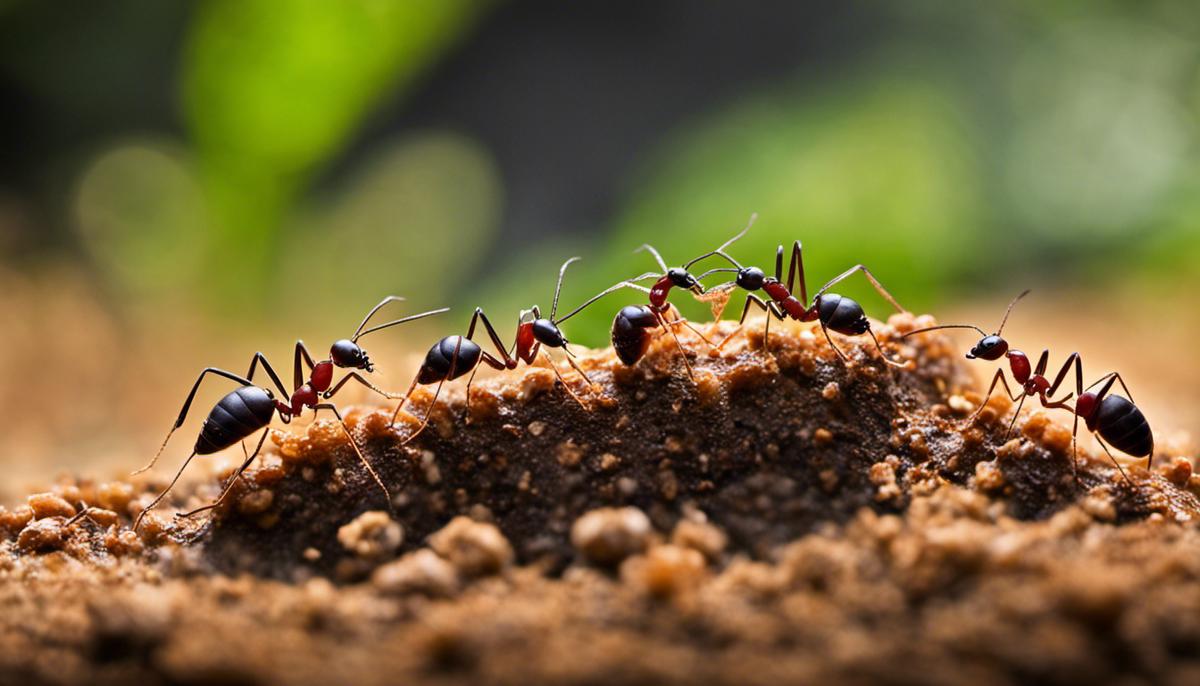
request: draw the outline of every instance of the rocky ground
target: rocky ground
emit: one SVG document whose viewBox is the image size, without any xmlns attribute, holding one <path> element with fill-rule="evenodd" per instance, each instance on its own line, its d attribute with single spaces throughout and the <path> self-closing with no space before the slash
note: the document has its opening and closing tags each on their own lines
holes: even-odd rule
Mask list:
<svg viewBox="0 0 1200 686">
<path fill-rule="evenodd" d="M 851 359 L 843 365 L 817 330 L 773 326 L 769 352 L 756 329 L 712 356 L 693 334 L 681 335 L 696 371 L 690 380 L 670 337 L 654 342 L 646 359 L 629 369 L 601 350 L 580 360 L 595 385 L 563 372 L 585 408 L 564 392 L 551 370 L 539 366 L 475 384 L 468 424 L 461 391 L 443 392 L 428 429 L 405 445 L 419 419 L 407 415 L 393 428 L 386 408 L 354 408 L 346 419 L 391 494 L 390 502 L 354 457 L 337 425 L 323 419 L 296 433 L 273 432 L 267 451 L 212 519 L 174 520 L 171 513 L 204 504 L 217 495 L 223 474 L 206 474 L 181 485 L 135 534 L 131 521 L 170 475 L 118 482 L 65 481 L 0 514 L 0 683 L 697 683 L 1077 683 L 1195 683 L 1200 677 L 1200 481 L 1188 456 L 1160 439 L 1153 470 L 1129 462 L 1126 482 L 1112 464 L 1082 451 L 1078 482 L 1072 474 L 1069 413 L 1026 412 L 1009 439 L 1010 401 L 995 397 L 972 426 L 960 428 L 981 399 L 947 338 L 898 335 L 933 321 L 899 314 L 876 329 L 889 355 L 908 362 L 904 370 L 883 366 L 869 341 L 835 337 Z M 717 341 L 733 329 L 727 322 L 701 330 Z M 417 395 L 415 414 L 422 417 L 433 393 Z"/>
</svg>

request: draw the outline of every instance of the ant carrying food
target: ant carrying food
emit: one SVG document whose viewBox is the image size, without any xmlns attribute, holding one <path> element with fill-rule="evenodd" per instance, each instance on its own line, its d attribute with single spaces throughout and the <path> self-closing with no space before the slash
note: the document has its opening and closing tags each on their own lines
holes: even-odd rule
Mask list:
<svg viewBox="0 0 1200 686">
<path fill-rule="evenodd" d="M 969 359 L 996 360 L 1007 357 L 1014 380 L 1020 387 L 1019 394 L 1012 394 L 1002 367 L 998 369 L 980 406 L 968 419 L 965 426 L 969 426 L 983 410 L 998 384 L 1003 385 L 1011 400 L 1018 403 L 1006 435 L 1011 435 L 1025 399 L 1037 395 L 1043 407 L 1068 410 L 1075 416 L 1072 437 L 1072 467 L 1078 483 L 1077 433 L 1080 417 L 1127 481 L 1129 477 L 1104 442 L 1134 457 L 1148 457 L 1147 469 L 1152 462 L 1154 445 L 1153 434 L 1146 418 L 1132 401 L 1132 396 L 1119 373 L 1113 372 L 1105 375 L 1089 386 L 1084 387 L 1081 357 L 1076 351 L 1068 357 L 1052 383 L 1045 377 L 1050 351 L 1044 349 L 1035 366 L 1031 366 L 1028 356 L 1020 350 L 1012 349 L 1000 334 L 1016 303 L 1031 291 L 1026 290 L 1011 301 L 995 334 L 989 334 L 974 325 L 941 325 L 908 332 L 904 337 L 941 329 L 966 328 L 976 330 L 983 336 L 965 356 Z M 1076 390 L 1056 402 L 1050 399 L 1062 384 L 1073 364 L 1075 368 Z M 1129 398 L 1109 393 L 1115 381 L 1119 382 Z M 1073 396 L 1077 396 L 1074 409 L 1066 402 Z M 1090 390 L 1103 383 L 1098 391 Z"/>
<path fill-rule="evenodd" d="M 475 309 L 465 336 L 453 335 L 442 338 L 430 348 L 417 374 L 393 415 L 393 423 L 417 385 L 438 384 L 420 425 L 404 442 L 409 442 L 425 429 L 444 383 L 470 373 L 466 389 L 466 416 L 469 421 L 471 385 L 481 362 L 496 370 L 514 370 L 522 361 L 531 366 L 539 352 L 543 353 L 565 391 L 585 410 L 589 408 L 568 385 L 547 351 L 541 347 L 562 349 L 566 353 L 569 364 L 591 387 L 592 383 L 587 375 L 576 363 L 559 325 L 583 309 L 579 308 L 565 316 L 556 319 L 558 302 L 565 273 L 568 267 L 582 258 L 572 257 L 565 261 L 560 268 L 549 317 L 545 319 L 537 305 L 519 314 L 515 340 L 511 349 L 506 349 L 495 329 L 481 308 Z M 482 322 L 499 357 L 494 356 L 481 348 L 473 339 L 478 322 Z"/>
<path fill-rule="evenodd" d="M 861 305 L 848 297 L 826 292 L 832 287 L 857 272 L 862 272 L 878 293 L 901 313 L 906 311 L 863 264 L 857 264 L 828 282 L 818 290 L 809 305 L 803 262 L 801 241 L 794 241 L 786 284 L 782 280 L 784 245 L 777 246 L 774 277 L 767 276 L 761 268 L 743 266 L 726 252 L 727 248 L 746 234 L 757 218 L 754 214 L 745 228 L 718 248 L 689 262 L 685 268 L 707 258 L 718 256 L 728 261 L 732 266 L 711 269 L 700 275 L 699 280 L 715 273 L 736 273 L 735 280 L 710 288 L 715 291 L 737 287 L 747 291 L 747 297 L 736 329 L 717 346 L 718 351 L 741 331 L 751 306 L 755 305 L 767 313 L 763 347 L 769 349 L 769 327 L 772 316 L 782 321 L 788 318 L 803 322 L 818 322 L 829 344 L 843 363 L 848 359 L 830 337 L 829 330 L 848 336 L 869 334 L 885 363 L 902 368 L 906 364 L 891 360 L 884 352 Z M 798 276 L 801 297 L 797 298 L 792 292 Z M 761 290 L 770 298 L 765 302 L 753 293 Z"/>
<path fill-rule="evenodd" d="M 697 296 L 703 295 L 705 291 L 700 281 L 690 273 L 686 267 L 668 267 L 658 250 L 645 243 L 633 252 L 645 251 L 651 254 L 661 268 L 661 272 L 650 271 L 636 277 L 616 283 L 586 301 L 567 316 L 572 316 L 606 295 L 623 288 L 630 288 L 646 293 L 649 297 L 648 305 L 631 305 L 623 307 L 614 318 L 611 330 L 611 341 L 618 358 L 626 365 L 634 365 L 645 356 L 652 339 L 652 331 L 660 327 L 671 334 L 690 379 L 695 380 L 690 361 L 673 327 L 681 323 L 712 348 L 712 342 L 688 322 L 668 300 L 673 288 L 685 289 Z M 654 284 L 648 288 L 637 282 L 655 278 Z"/>
<path fill-rule="evenodd" d="M 145 515 L 159 503 L 173 487 L 194 457 L 216 453 L 242 441 L 254 433 L 267 427 L 276 414 L 286 424 L 306 408 L 332 411 L 360 461 L 390 501 L 387 489 L 354 440 L 340 412 L 334 404 L 317 402 L 331 397 L 352 380 L 389 399 L 398 397 L 381 390 L 355 371 L 348 372 L 338 383 L 333 384 L 334 367 L 372 372 L 375 368 L 367 353 L 357 342 L 362 336 L 394 326 L 449 311 L 443 308 L 401 318 L 363 330 L 371 319 L 387 303 L 404 300 L 398 296 L 388 296 L 370 310 L 350 339 L 337 340 L 331 347 L 329 359 L 315 363 L 303 341 L 296 341 L 293 391 L 289 394 L 275 370 L 261 352 L 256 352 L 245 377 L 212 366 L 202 371 L 190 391 L 176 420 L 153 459 L 134 474 L 146 471 L 155 465 L 174 432 L 183 424 L 200 385 L 209 373 L 220 376 L 241 385 L 217 402 L 203 423 L 193 450 L 170 483 L 137 517 L 133 528 L 137 529 Z M 255 449 L 227 481 L 219 497 L 211 504 L 177 516 L 188 517 L 217 507 L 227 497 L 236 481 L 259 454 L 269 432 L 264 430 Z M 255 385 L 253 379 L 260 363 L 285 402 L 276 398 L 270 388 Z M 304 379 L 302 363 L 309 368 L 308 379 Z"/>
</svg>

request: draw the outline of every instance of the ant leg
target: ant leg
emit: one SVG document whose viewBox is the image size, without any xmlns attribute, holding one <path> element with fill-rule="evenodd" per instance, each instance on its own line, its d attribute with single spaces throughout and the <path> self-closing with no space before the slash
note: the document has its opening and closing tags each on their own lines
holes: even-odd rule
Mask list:
<svg viewBox="0 0 1200 686">
<path fill-rule="evenodd" d="M 1076 375 L 1076 383 L 1077 389 L 1076 393 L 1081 395 L 1084 391 L 1082 383 L 1082 364 L 1080 356 L 1077 352 L 1073 352 L 1066 360 L 1053 381 L 1045 393 L 1046 395 L 1053 396 L 1066 377 L 1072 365 L 1075 365 Z M 1064 401 L 1071 396 L 1067 396 Z"/>
<path fill-rule="evenodd" d="M 896 362 L 888 357 L 883 350 L 876 336 L 871 328 L 867 328 L 867 332 L 873 340 L 881 357 L 882 360 L 889 365 L 901 368 L 905 368 L 907 363 Z"/>
<path fill-rule="evenodd" d="M 482 321 L 492 343 L 503 359 L 503 366 L 496 369 L 514 369 L 518 363 L 512 356 L 512 351 L 506 349 L 495 329 L 484 313 L 481 308 L 476 308 L 469 325 L 465 338 L 473 340 L 475 329 L 478 321 Z M 455 358 L 457 360 L 458 346 L 455 348 Z M 518 342 L 514 341 L 513 351 L 516 347 Z"/>
<path fill-rule="evenodd" d="M 470 424 L 470 409 L 471 387 L 476 374 L 478 370 L 478 364 L 469 377 L 466 386 L 466 395 L 464 413 L 464 424 Z"/>
<path fill-rule="evenodd" d="M 223 488 L 221 493 L 217 499 L 208 505 L 201 507 L 185 513 L 180 513 L 175 516 L 178 518 L 189 518 L 201 512 L 217 508 L 226 498 L 231 491 L 234 484 L 243 477 L 244 472 L 250 465 L 260 452 L 265 441 L 271 430 L 265 429 L 255 451 L 247 456 L 245 460 L 236 471 L 227 481 Z"/>
<path fill-rule="evenodd" d="M 134 523 L 133 530 L 137 531 L 141 522 L 147 513 L 156 507 L 165 496 L 175 485 L 178 480 L 191 461 L 196 455 L 194 450 L 185 461 L 177 473 L 168 486 L 153 499 L 153 501 L 140 512 Z"/>
<path fill-rule="evenodd" d="M 1013 402 L 1017 402 L 1018 396 L 1013 394 L 1007 382 L 1003 369 L 998 369 L 992 380 L 987 393 L 977 409 L 967 420 L 962 426 L 963 429 L 971 425 L 987 406 L 988 401 L 993 393 L 998 382 L 1002 384 L 1006 393 Z"/>
<path fill-rule="evenodd" d="M 405 445 L 412 440 L 424 430 L 427 426 L 439 395 L 446 380 L 442 379 L 437 386 L 433 398 L 430 403 L 423 419 L 417 430 L 403 441 L 401 445 Z M 404 403 L 402 400 L 400 407 L 398 407 L 393 417 L 393 424 L 395 417 Z M 412 388 L 416 386 L 415 380 Z M 405 399 L 407 400 L 407 394 Z"/>
<path fill-rule="evenodd" d="M 686 352 L 674 330 L 668 325 L 662 315 L 655 311 L 656 318 L 661 327 L 670 334 L 674 341 L 677 349 L 681 357 L 688 375 L 692 382 L 695 383 L 695 378 L 691 364 Z"/>
<path fill-rule="evenodd" d="M 1072 463 L 1074 480 L 1077 488 L 1081 487 L 1078 471 L 1077 438 L 1079 415 L 1075 412 L 1073 421 L 1072 444 Z"/>
<path fill-rule="evenodd" d="M 769 319 L 773 314 L 782 320 L 783 316 L 781 311 L 777 313 L 772 309 L 773 302 L 769 304 L 752 294 L 748 294 L 740 317 L 738 321 L 738 327 L 726 337 L 723 340 L 716 348 L 718 352 L 731 340 L 737 336 L 743 329 L 745 320 L 748 314 L 751 304 L 756 305 L 764 311 Z"/>
<path fill-rule="evenodd" d="M 216 368 L 209 367 L 203 370 L 194 384 L 184 403 L 176 422 L 172 426 L 157 452 L 149 463 L 131 473 L 131 476 L 145 472 L 152 468 L 160 457 L 173 433 L 183 424 L 199 387 L 207 374 L 215 374 L 236 382 L 243 386 L 249 386 L 253 385 L 249 379 L 238 376 L 230 372 Z"/>
<path fill-rule="evenodd" d="M 668 313 L 673 313 L 676 318 L 667 323 L 673 326 L 677 324 L 682 324 L 690 330 L 711 348 L 715 345 L 697 329 L 686 319 L 682 317 L 682 315 L 673 304 L 669 304 Z"/>
<path fill-rule="evenodd" d="M 392 510 L 392 503 L 389 491 L 375 470 L 363 454 L 340 413 L 335 405 L 331 403 L 321 403 L 314 406 L 314 416 L 318 410 L 326 409 L 332 412 L 337 418 L 349 442 L 353 448 L 359 460 L 369 473 L 386 497 L 389 510 Z"/>
<path fill-rule="evenodd" d="M 893 305 L 896 310 L 902 313 L 906 311 L 863 264 L 858 264 L 826 283 L 814 296 L 814 302 L 833 286 L 852 275 L 857 271 L 861 271 L 883 298 Z"/>
<path fill-rule="evenodd" d="M 1022 395 L 1005 435 L 1006 442 L 1010 437 L 1015 427 L 1015 423 L 1019 417 L 1020 412 L 1027 397 L 1027 395 Z"/>
<path fill-rule="evenodd" d="M 1046 397 L 1046 392 L 1041 392 L 1039 395 L 1042 406 L 1051 409 L 1063 409 L 1074 412 L 1074 408 L 1069 405 L 1067 401 L 1073 397 L 1073 393 L 1068 395 L 1057 401 L 1053 401 Z"/>
<path fill-rule="evenodd" d="M 1134 402 L 1132 395 L 1122 378 L 1119 372 L 1112 372 L 1102 377 L 1086 388 L 1089 389 L 1098 385 L 1102 382 L 1108 381 L 1106 386 L 1097 395 L 1102 398 L 1106 394 L 1111 387 L 1114 381 L 1119 382 L 1126 394 L 1130 402 Z"/>
<path fill-rule="evenodd" d="M 595 383 L 590 378 L 575 361 L 572 355 L 568 354 L 566 359 L 571 367 L 588 383 L 589 391 L 594 391 L 595 387 Z"/>
<path fill-rule="evenodd" d="M 329 390 L 324 392 L 321 396 L 325 399 L 329 399 L 339 391 L 344 385 L 353 380 L 359 383 L 379 395 L 390 400 L 402 397 L 401 395 L 390 393 L 382 390 L 356 372 L 350 372 Z"/>
<path fill-rule="evenodd" d="M 559 382 L 567 393 L 586 411 L 590 411 L 591 408 L 583 402 L 581 398 L 571 389 L 558 369 L 554 361 L 546 350 L 542 350 L 543 355 L 556 376 Z M 585 379 L 587 378 L 585 374 Z"/>
<path fill-rule="evenodd" d="M 246 376 L 247 380 L 252 381 L 257 367 L 260 363 L 284 398 L 287 398 L 290 394 L 275 371 L 266 358 L 261 352 L 256 352 L 253 358 Z"/>
<path fill-rule="evenodd" d="M 408 398 L 418 385 L 419 373 L 418 377 L 414 379 L 407 392 L 402 397 L 401 401 L 397 406 L 394 412 L 391 420 L 391 424 L 395 424 L 397 418 L 399 413 L 408 399 Z"/>
<path fill-rule="evenodd" d="M 1111 452 L 1103 440 L 1097 435 L 1096 439 L 1110 459 L 1117 468 L 1126 482 L 1132 486 L 1132 482 L 1120 464 Z"/>
<path fill-rule="evenodd" d="M 480 366 L 476 365 L 471 374 L 466 385 L 466 397 L 464 415 L 464 423 L 470 424 L 470 410 L 471 388 L 474 378 Z M 496 370 L 502 370 L 506 369 L 504 363 L 498 360 L 486 352 L 481 352 L 481 360 Z"/>
<path fill-rule="evenodd" d="M 79 507 L 80 511 L 65 522 L 62 527 L 66 528 L 72 526 L 82 519 L 86 518 L 96 526 L 100 526 L 98 522 L 91 517 L 91 512 L 94 508 L 87 506 L 85 502 L 80 501 L 76 504 Z"/>
<path fill-rule="evenodd" d="M 302 362 L 306 364 L 311 372 L 315 367 L 315 363 L 310 353 L 302 340 L 297 340 L 294 353 L 294 386 L 293 390 L 298 389 L 304 382 L 305 378 L 302 367 Z"/>
<path fill-rule="evenodd" d="M 837 354 L 843 364 L 848 364 L 848 358 L 838 347 L 834 342 L 829 333 L 828 329 L 822 321 L 821 323 L 821 328 L 830 346 Z"/>
<path fill-rule="evenodd" d="M 798 240 L 794 242 L 788 273 L 787 288 L 789 292 L 793 291 L 794 277 L 798 274 L 799 278 L 800 292 L 800 303 L 808 304 L 806 282 L 803 263 L 801 242 Z M 780 278 L 778 263 L 776 278 Z M 781 255 L 782 251 L 781 245 L 777 254 Z"/>
<path fill-rule="evenodd" d="M 408 443 L 425 429 L 430 419 L 438 397 L 446 380 L 454 378 L 461 347 L 461 337 L 456 344 L 452 355 L 449 368 L 438 383 L 434 396 L 428 407 L 423 420 L 417 430 L 402 442 L 401 446 Z M 392 422 L 394 424 L 396 417 L 417 385 L 420 375 L 420 371 L 401 401 L 393 415 Z M 472 318 L 472 330 L 474 324 L 475 318 Z M 477 309 L 478 314 L 483 314 Z"/>
</svg>

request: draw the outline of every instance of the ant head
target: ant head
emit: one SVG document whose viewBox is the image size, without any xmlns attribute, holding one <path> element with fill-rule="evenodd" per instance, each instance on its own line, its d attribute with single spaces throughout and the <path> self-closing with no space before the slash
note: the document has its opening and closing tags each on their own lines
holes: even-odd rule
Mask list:
<svg viewBox="0 0 1200 686">
<path fill-rule="evenodd" d="M 1003 338 L 994 334 L 983 337 L 966 355 L 966 359 L 971 359 L 996 360 L 1003 356 L 1008 350 L 1008 344 Z"/>
<path fill-rule="evenodd" d="M 696 290 L 700 288 L 700 282 L 685 268 L 676 267 L 668 269 L 666 274 L 675 287 L 691 290 Z"/>
<path fill-rule="evenodd" d="M 374 368 L 366 351 L 354 342 L 348 339 L 340 339 L 333 344 L 330 351 L 330 358 L 337 367 L 362 369 L 368 372 L 373 372 Z"/>
<path fill-rule="evenodd" d="M 557 325 L 549 319 L 541 318 L 537 318 L 532 323 L 532 331 L 536 339 L 542 344 L 548 347 L 555 348 L 560 348 L 565 346 L 568 342 Z"/>
<path fill-rule="evenodd" d="M 750 291 L 759 290 L 763 285 L 765 278 L 765 274 L 760 268 L 754 267 L 745 267 L 737 271 L 736 282 L 737 286 L 745 290 Z"/>
</svg>

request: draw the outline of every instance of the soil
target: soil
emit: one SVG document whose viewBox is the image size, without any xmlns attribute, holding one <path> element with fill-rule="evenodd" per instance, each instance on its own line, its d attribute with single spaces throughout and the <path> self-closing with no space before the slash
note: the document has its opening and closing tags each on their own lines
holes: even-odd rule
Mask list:
<svg viewBox="0 0 1200 686">
<path fill-rule="evenodd" d="M 213 501 L 227 472 L 182 482 L 135 533 L 130 524 L 171 474 L 126 481 L 65 480 L 0 514 L 0 683 L 512 683 L 964 683 L 1196 683 L 1200 675 L 1200 479 L 1179 447 L 1160 440 L 1153 466 L 1126 459 L 1123 473 L 1081 440 L 1077 476 L 1072 462 L 1071 415 L 1063 410 L 1026 411 L 1009 436 L 1010 401 L 997 396 L 969 423 L 981 399 L 950 340 L 937 335 L 898 338 L 933 319 L 903 314 L 875 327 L 887 354 L 908 363 L 903 370 L 884 365 L 870 340 L 834 336 L 850 360 L 843 364 L 817 329 L 773 325 L 767 351 L 761 331 L 748 329 L 716 355 L 684 328 L 680 334 L 695 374 L 691 379 L 670 336 L 655 341 L 642 362 L 626 368 L 607 349 L 580 357 L 593 385 L 564 370 L 577 403 L 546 366 L 474 383 L 468 423 L 462 390 L 444 389 L 426 430 L 408 440 L 431 404 L 433 389 L 421 389 L 393 427 L 390 408 L 349 408 L 347 424 L 390 493 L 389 499 L 360 464 L 337 423 L 321 419 L 300 432 L 273 431 L 266 451 L 209 519 L 170 516 Z M 732 333 L 732 323 L 700 328 L 713 341 Z"/>
</svg>

